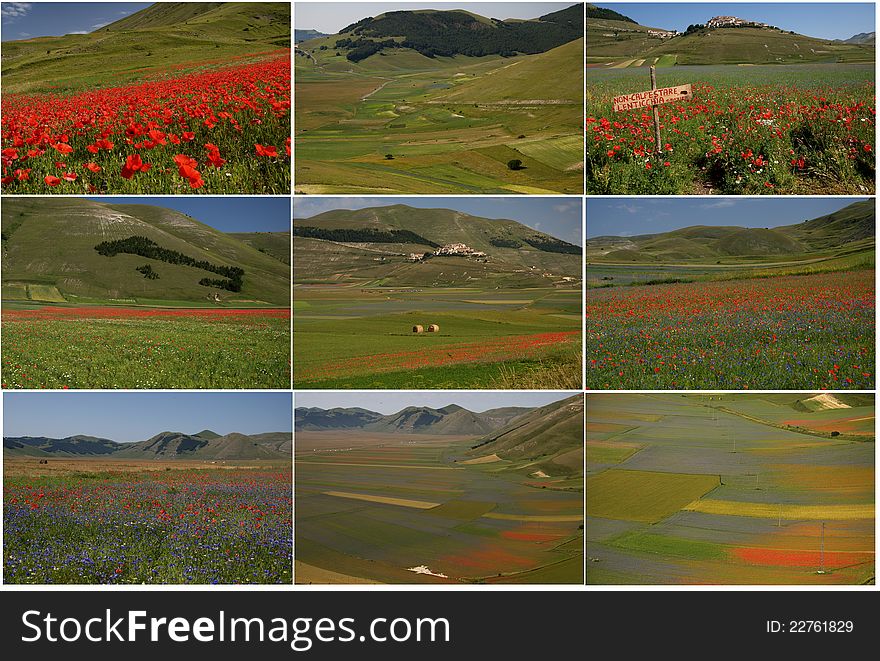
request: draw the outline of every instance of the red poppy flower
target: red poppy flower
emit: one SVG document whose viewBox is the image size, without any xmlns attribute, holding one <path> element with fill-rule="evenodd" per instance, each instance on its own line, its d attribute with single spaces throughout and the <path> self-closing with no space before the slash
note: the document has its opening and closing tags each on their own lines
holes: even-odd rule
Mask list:
<svg viewBox="0 0 880 661">
<path fill-rule="evenodd" d="M 84 165 L 85 168 L 91 171 L 96 173 L 101 171 L 102 168 L 100 166 L 93 162 L 89 162 Z"/>
<path fill-rule="evenodd" d="M 45 183 L 50 186 L 54 187 L 60 184 L 61 179 L 52 175 L 47 175 L 44 179 Z"/>
<path fill-rule="evenodd" d="M 136 171 L 145 172 L 152 168 L 152 164 L 144 163 L 138 153 L 127 157 L 125 164 L 122 169 L 121 174 L 122 178 L 130 179 Z"/>
<path fill-rule="evenodd" d="M 278 157 L 277 149 L 273 146 L 266 146 L 259 144 L 255 144 L 256 153 L 261 156 L 272 157 Z"/>
</svg>

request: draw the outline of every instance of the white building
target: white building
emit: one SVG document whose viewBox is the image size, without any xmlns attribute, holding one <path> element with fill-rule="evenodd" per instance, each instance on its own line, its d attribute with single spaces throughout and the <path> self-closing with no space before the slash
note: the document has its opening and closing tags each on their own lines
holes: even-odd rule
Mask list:
<svg viewBox="0 0 880 661">
<path fill-rule="evenodd" d="M 745 26 L 766 27 L 766 24 L 754 21 L 742 19 L 734 16 L 716 16 L 707 21 L 706 25 L 710 28 L 733 27 Z"/>
</svg>

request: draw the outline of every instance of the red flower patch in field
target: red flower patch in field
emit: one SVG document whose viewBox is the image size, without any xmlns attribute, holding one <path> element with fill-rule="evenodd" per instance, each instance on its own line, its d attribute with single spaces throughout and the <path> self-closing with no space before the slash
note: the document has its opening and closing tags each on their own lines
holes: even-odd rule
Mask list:
<svg viewBox="0 0 880 661">
<path fill-rule="evenodd" d="M 562 535 L 556 534 L 519 531 L 502 531 L 501 536 L 508 539 L 521 541 L 548 542 L 557 540 L 563 537 Z"/>
<path fill-rule="evenodd" d="M 735 558 L 748 564 L 756 565 L 790 567 L 819 568 L 821 559 L 819 551 L 790 550 L 762 548 L 741 547 L 732 549 L 732 553 Z M 841 568 L 873 561 L 873 555 L 863 552 L 829 551 L 824 554 L 824 567 L 828 569 Z"/>
<path fill-rule="evenodd" d="M 580 331 L 565 331 L 561 332 L 491 338 L 484 341 L 442 346 L 417 350 L 359 356 L 340 361 L 323 364 L 304 371 L 298 375 L 298 379 L 306 380 L 317 379 L 360 373 L 364 371 L 380 372 L 427 367 L 432 367 L 471 362 L 482 362 L 506 358 L 526 358 L 540 353 L 548 348 L 574 341 L 580 337 Z"/>
<path fill-rule="evenodd" d="M 285 319 L 290 317 L 290 310 L 283 308 L 261 309 L 257 308 L 241 309 L 162 308 L 132 308 L 103 306 L 87 307 L 60 307 L 48 306 L 33 310 L 7 310 L 2 313 L 3 321 L 25 321 L 39 319 L 50 320 L 68 318 L 82 319 L 87 318 L 102 319 L 168 317 L 197 317 L 207 321 L 231 318 L 268 317 Z"/>
</svg>

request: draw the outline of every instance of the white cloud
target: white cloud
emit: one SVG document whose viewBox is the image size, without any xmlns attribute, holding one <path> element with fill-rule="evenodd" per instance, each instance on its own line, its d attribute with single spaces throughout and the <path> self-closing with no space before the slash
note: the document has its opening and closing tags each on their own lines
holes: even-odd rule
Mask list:
<svg viewBox="0 0 880 661">
<path fill-rule="evenodd" d="M 88 31 L 83 31 L 73 31 L 67 34 L 83 35 L 88 34 Z"/>
<path fill-rule="evenodd" d="M 294 218 L 308 218 L 331 210 L 342 209 L 352 210 L 375 206 L 389 206 L 398 202 L 393 202 L 386 198 L 354 197 L 338 198 L 314 198 L 310 199 L 300 198 L 294 198 Z M 405 199 L 399 203 L 406 204 Z"/>
<path fill-rule="evenodd" d="M 555 211 L 559 213 L 564 213 L 571 210 L 579 207 L 579 203 L 563 203 L 561 204 L 555 205 L 551 208 Z"/>
<path fill-rule="evenodd" d="M 640 206 L 632 204 L 618 204 L 614 208 L 631 214 L 635 214 L 640 212 L 644 209 Z"/>
<path fill-rule="evenodd" d="M 32 6 L 32 3 L 14 2 L 3 2 L 0 6 L 0 13 L 3 19 L 13 19 L 22 17 L 28 14 Z"/>
<path fill-rule="evenodd" d="M 105 21 L 103 22 L 97 23 L 90 26 L 94 29 L 98 29 L 105 26 L 109 24 L 109 21 Z"/>
<path fill-rule="evenodd" d="M 28 37 L 32 36 L 31 33 L 23 32 L 19 32 L 18 35 L 22 37 Z"/>
<path fill-rule="evenodd" d="M 737 202 L 736 200 L 730 198 L 726 198 L 720 200 L 716 202 L 708 203 L 700 205 L 701 208 L 706 209 L 712 209 L 727 208 L 735 206 Z"/>
</svg>

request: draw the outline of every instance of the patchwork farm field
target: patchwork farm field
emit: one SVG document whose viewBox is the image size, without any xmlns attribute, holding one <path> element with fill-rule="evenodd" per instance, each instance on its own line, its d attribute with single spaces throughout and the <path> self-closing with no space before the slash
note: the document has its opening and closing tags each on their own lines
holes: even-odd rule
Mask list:
<svg viewBox="0 0 880 661">
<path fill-rule="evenodd" d="M 11 303 L 3 307 L 2 385 L 4 389 L 26 388 L 30 389 L 205 388 L 288 388 L 290 384 L 290 311 L 286 309 L 251 308 L 241 309 L 193 308 L 132 308 L 108 306 L 66 307 Z"/>
<path fill-rule="evenodd" d="M 650 110 L 636 109 L 615 113 L 612 109 L 612 97 L 649 88 L 647 69 L 639 67 L 621 68 L 588 67 L 587 72 L 587 127 L 586 188 L 588 194 L 872 194 L 875 189 L 875 82 L 873 64 L 844 64 L 679 66 L 659 69 L 657 87 L 693 84 L 693 96 L 688 101 L 659 105 L 662 139 L 662 160 L 650 157 L 655 148 Z"/>
<path fill-rule="evenodd" d="M 821 274 L 587 289 L 587 388 L 595 389 L 873 389 L 875 381 L 874 269 L 865 269 Z"/>
<path fill-rule="evenodd" d="M 38 465 L 36 458 L 5 458 L 4 463 L 4 582 L 16 584 L 193 584 L 291 583 L 292 577 L 292 522 L 290 461 L 249 461 L 231 462 L 163 461 L 160 470 L 154 461 L 51 459 L 47 465 Z"/>
<path fill-rule="evenodd" d="M 425 57 L 414 52 L 382 54 L 353 65 L 332 46 L 338 37 L 334 36 L 299 44 L 295 58 L 297 150 L 295 191 L 310 194 L 437 194 L 545 194 L 556 193 L 579 194 L 583 192 L 582 89 L 582 38 L 542 54 L 511 57 Z M 506 164 L 516 158 L 523 167 L 513 170 Z"/>
<path fill-rule="evenodd" d="M 487 461 L 458 461 L 473 442 L 474 437 L 327 431 L 296 433 L 296 518 L 295 549 L 297 583 L 583 583 L 583 479 L 578 475 L 540 478 L 531 462 L 498 459 Z"/>
<path fill-rule="evenodd" d="M 587 582 L 591 584 L 795 584 L 824 585 L 873 583 L 875 579 L 875 535 L 873 395 L 762 394 L 706 394 L 699 395 L 663 394 L 588 394 L 586 513 Z M 867 417 L 872 421 L 870 433 L 849 433 Z M 810 429 L 818 419 L 828 429 Z"/>
<path fill-rule="evenodd" d="M 581 294 L 579 289 L 521 289 L 489 290 L 463 287 L 383 288 L 358 289 L 353 287 L 294 285 L 294 382 L 296 388 L 492 388 L 579 389 L 581 385 Z M 413 334 L 412 326 L 438 324 L 440 332 Z"/>
</svg>

